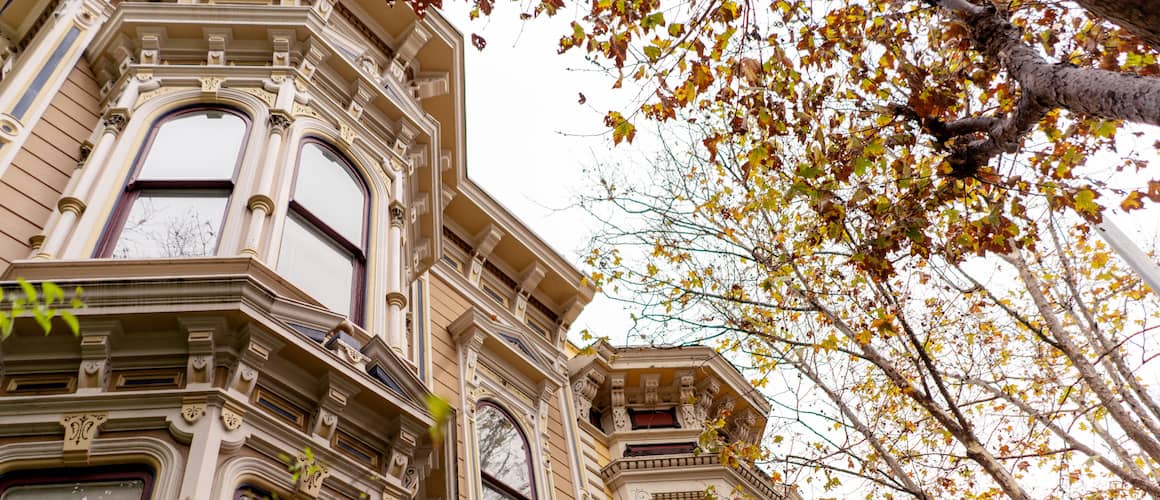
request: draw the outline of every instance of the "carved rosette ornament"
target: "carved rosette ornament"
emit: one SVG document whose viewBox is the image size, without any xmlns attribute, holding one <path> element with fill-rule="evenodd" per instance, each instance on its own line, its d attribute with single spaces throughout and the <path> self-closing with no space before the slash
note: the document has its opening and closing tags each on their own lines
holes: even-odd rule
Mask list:
<svg viewBox="0 0 1160 500">
<path fill-rule="evenodd" d="M 99 412 L 98 413 L 70 414 L 62 416 L 60 422 L 64 429 L 63 451 L 67 456 L 76 454 L 88 456 L 92 441 L 96 435 L 100 425 L 107 421 L 107 412 Z"/>
<path fill-rule="evenodd" d="M 221 420 L 225 429 L 231 431 L 238 429 L 242 425 L 243 419 L 242 415 L 227 407 L 223 407 L 221 413 Z"/>
<path fill-rule="evenodd" d="M 206 403 L 188 403 L 182 405 L 181 412 L 182 417 L 187 423 L 192 424 L 196 422 L 206 414 Z"/>
</svg>

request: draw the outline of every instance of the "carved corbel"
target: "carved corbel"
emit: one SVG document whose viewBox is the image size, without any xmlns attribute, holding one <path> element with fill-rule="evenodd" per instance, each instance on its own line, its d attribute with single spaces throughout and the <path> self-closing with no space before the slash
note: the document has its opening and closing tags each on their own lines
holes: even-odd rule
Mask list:
<svg viewBox="0 0 1160 500">
<path fill-rule="evenodd" d="M 406 82 L 406 71 L 419 51 L 433 36 L 432 32 L 425 27 L 420 21 L 412 24 L 409 30 L 399 38 L 400 42 L 396 51 L 395 57 L 391 63 L 389 70 L 391 76 L 400 82 Z"/>
<path fill-rule="evenodd" d="M 140 48 L 140 54 L 138 58 L 139 63 L 143 65 L 161 65 L 160 52 L 160 46 L 167 41 L 167 32 L 165 28 L 161 27 L 146 27 L 137 29 Z"/>
<path fill-rule="evenodd" d="M 696 421 L 703 422 L 709 418 L 709 410 L 712 406 L 715 398 L 720 389 L 720 384 L 714 378 L 709 378 L 703 384 L 697 396 L 695 407 L 695 413 Z"/>
<path fill-rule="evenodd" d="M 302 454 L 297 457 L 293 469 L 298 476 L 297 491 L 301 496 L 312 499 L 319 497 L 324 480 L 331 475 L 326 466 L 316 460 L 313 455 L 309 456 Z"/>
<path fill-rule="evenodd" d="M 735 414 L 730 421 L 728 429 L 729 435 L 734 441 L 744 443 L 752 443 L 752 438 L 751 434 L 756 421 L 756 417 L 751 409 L 747 408 Z"/>
<path fill-rule="evenodd" d="M 416 464 L 414 459 L 421 430 L 411 422 L 397 419 L 392 424 L 388 431 L 391 440 L 389 456 L 386 466 L 385 475 L 402 485 L 406 484 L 408 472 Z"/>
<path fill-rule="evenodd" d="M 351 118 L 356 121 L 360 119 L 366 107 L 374 95 L 375 89 L 360 79 L 355 81 L 352 87 L 350 100 L 348 103 L 346 111 Z"/>
<path fill-rule="evenodd" d="M 233 41 L 232 29 L 228 28 L 203 28 L 203 34 L 208 46 L 206 64 L 211 66 L 218 65 L 225 65 L 227 61 L 226 56 L 226 52 L 228 45 Z"/>
<path fill-rule="evenodd" d="M 631 427 L 626 407 L 625 386 L 625 374 L 619 373 L 610 376 L 610 383 L 611 387 L 610 396 L 612 411 L 613 428 L 614 432 L 626 432 L 631 430 Z"/>
<path fill-rule="evenodd" d="M 605 374 L 601 371 L 594 368 L 589 368 L 573 379 L 572 385 L 573 395 L 573 401 L 577 419 L 587 422 L 590 416 L 590 412 L 593 401 L 598 393 L 600 387 L 606 378 Z"/>
<path fill-rule="evenodd" d="M 400 121 L 394 139 L 394 152 L 398 153 L 401 157 L 407 158 L 407 153 L 415 143 L 415 137 L 419 137 L 419 129 L 416 129 L 405 121 Z"/>
<path fill-rule="evenodd" d="M 248 339 L 241 351 L 236 364 L 231 373 L 227 387 L 231 390 L 237 391 L 243 395 L 243 399 L 248 399 L 256 385 L 260 370 L 271 355 L 283 347 L 285 343 L 268 332 L 250 327 L 248 333 Z"/>
<path fill-rule="evenodd" d="M 81 360 L 77 388 L 78 392 L 99 392 L 104 391 L 108 383 L 108 377 L 111 370 L 109 357 L 110 353 L 110 337 L 117 334 L 121 331 L 121 323 L 117 320 L 85 320 L 80 327 L 81 338 L 80 342 L 81 354 Z"/>
<path fill-rule="evenodd" d="M 298 68 L 303 77 L 308 81 L 312 79 L 318 67 L 331 54 L 325 48 L 322 43 L 315 39 L 311 39 L 307 41 L 302 60 L 299 63 Z M 327 0 L 315 2 L 316 10 L 320 4 L 325 4 Z"/>
<path fill-rule="evenodd" d="M 468 277 L 471 282 L 476 285 L 479 284 L 484 262 L 505 234 L 494 224 L 489 224 L 473 237 L 475 250 L 470 267 Z"/>
<path fill-rule="evenodd" d="M 679 372 L 676 381 L 678 385 L 679 410 L 678 415 L 679 423 L 682 428 L 695 428 L 700 426 L 701 422 L 697 420 L 697 416 L 695 406 L 696 401 L 695 380 L 693 372 L 689 371 Z"/>
<path fill-rule="evenodd" d="M 214 339 L 225 332 L 227 325 L 225 319 L 218 317 L 179 317 L 178 322 L 186 333 L 189 357 L 187 363 L 187 372 L 186 377 L 187 387 L 207 387 L 212 386 L 215 366 L 214 347 Z"/>
<path fill-rule="evenodd" d="M 272 29 L 268 31 L 268 37 L 273 48 L 272 59 L 272 65 L 276 67 L 290 67 L 290 52 L 293 42 L 296 41 L 296 33 L 292 30 L 274 30 Z"/>
<path fill-rule="evenodd" d="M 107 412 L 92 412 L 94 413 L 72 414 L 61 415 L 60 423 L 64 429 L 63 454 L 66 462 L 87 462 L 92 442 L 96 436 L 101 425 L 107 421 Z"/>
<path fill-rule="evenodd" d="M 318 0 L 313 3 L 312 9 L 324 22 L 328 20 L 334 9 L 334 1 L 330 0 Z"/>
<path fill-rule="evenodd" d="M 358 387 L 355 383 L 329 373 L 324 376 L 322 383 L 322 391 L 318 417 L 315 422 L 312 433 L 325 441 L 330 441 L 338 424 L 338 418 L 346 407 L 348 400 L 358 391 Z"/>
<path fill-rule="evenodd" d="M 448 73 L 444 72 L 425 74 L 416 78 L 414 82 L 414 92 L 416 97 L 423 100 L 444 95 L 450 92 L 450 86 Z"/>
<path fill-rule="evenodd" d="M 641 374 L 640 376 L 642 393 L 644 397 L 644 404 L 649 405 L 657 405 L 659 402 L 659 388 L 660 374 L 654 374 Z"/>
</svg>

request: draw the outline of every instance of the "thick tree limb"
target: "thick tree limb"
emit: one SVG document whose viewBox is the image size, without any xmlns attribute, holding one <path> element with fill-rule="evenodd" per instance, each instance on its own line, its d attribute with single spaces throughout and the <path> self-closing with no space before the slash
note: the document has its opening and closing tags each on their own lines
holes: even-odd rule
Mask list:
<svg viewBox="0 0 1160 500">
<path fill-rule="evenodd" d="M 1160 2 L 1153 0 L 1076 0 L 1077 3 L 1093 14 L 1103 17 L 1130 32 L 1154 48 L 1160 51 Z"/>
</svg>

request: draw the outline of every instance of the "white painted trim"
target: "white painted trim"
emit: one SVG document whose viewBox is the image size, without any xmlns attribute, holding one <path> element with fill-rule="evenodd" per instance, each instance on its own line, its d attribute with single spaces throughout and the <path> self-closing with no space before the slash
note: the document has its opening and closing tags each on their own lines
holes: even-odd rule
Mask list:
<svg viewBox="0 0 1160 500">
<path fill-rule="evenodd" d="M 182 453 L 172 444 L 154 437 L 144 436 L 106 438 L 98 436 L 91 445 L 89 464 L 93 465 L 141 463 L 139 458 L 144 458 L 146 463 L 154 467 L 153 498 L 178 498 L 178 492 L 185 467 Z M 0 445 L 0 457 L 4 458 L 0 466 L 0 470 L 5 471 L 20 469 L 23 462 L 31 462 L 27 465 L 42 468 L 53 462 L 64 466 L 61 440 L 13 443 Z"/>
</svg>

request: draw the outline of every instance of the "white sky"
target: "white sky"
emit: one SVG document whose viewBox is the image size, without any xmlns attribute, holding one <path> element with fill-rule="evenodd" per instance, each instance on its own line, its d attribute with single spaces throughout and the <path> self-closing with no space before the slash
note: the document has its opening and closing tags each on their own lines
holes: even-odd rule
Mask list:
<svg viewBox="0 0 1160 500">
<path fill-rule="evenodd" d="M 466 59 L 467 169 L 468 175 L 555 249 L 580 268 L 580 253 L 594 227 L 580 209 L 572 207 L 577 194 L 589 185 L 583 169 L 610 158 L 611 140 L 604 132 L 603 117 L 608 110 L 619 109 L 632 98 L 628 91 L 611 92 L 611 81 L 604 74 L 594 72 L 578 50 L 559 56 L 556 51 L 560 34 L 565 33 L 572 19 L 562 16 L 525 22 L 518 21 L 519 3 L 498 2 L 492 19 L 468 20 L 465 0 L 446 0 L 443 12 L 467 38 Z M 595 335 L 610 336 L 615 343 L 622 343 L 631 321 L 627 312 L 614 302 L 598 295 L 573 325 L 572 339 L 578 341 L 578 332 L 586 327 Z M 482 53 L 469 44 L 472 32 L 480 34 L 489 42 Z M 618 147 L 618 154 L 630 153 L 631 148 Z M 579 93 L 585 93 L 586 104 L 579 104 Z"/>
</svg>

